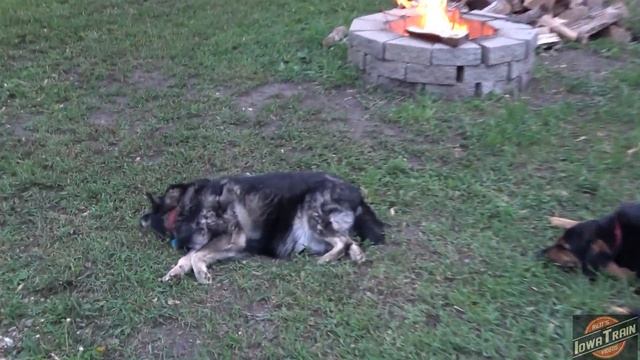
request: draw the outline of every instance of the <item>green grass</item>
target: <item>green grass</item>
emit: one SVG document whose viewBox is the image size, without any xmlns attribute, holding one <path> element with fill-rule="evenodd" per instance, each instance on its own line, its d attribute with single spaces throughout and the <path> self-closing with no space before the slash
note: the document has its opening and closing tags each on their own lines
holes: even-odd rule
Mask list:
<svg viewBox="0 0 640 360">
<path fill-rule="evenodd" d="M 624 200 L 638 200 L 639 153 L 626 154 L 640 144 L 640 65 L 637 46 L 621 48 L 602 42 L 584 56 L 618 58 L 617 69 L 600 79 L 541 65 L 537 70 L 538 87 L 522 99 L 492 98 L 459 102 L 440 102 L 427 97 L 414 98 L 363 89 L 354 70 L 346 65 L 344 45 L 327 50 L 319 45 L 326 34 L 355 16 L 391 6 L 387 1 L 249 1 L 238 5 L 200 0 L 170 1 L 4 0 L 0 8 L 0 336 L 12 336 L 20 345 L 6 356 L 29 359 L 58 358 L 313 358 L 336 359 L 500 358 L 561 358 L 569 353 L 572 314 L 604 312 L 608 303 L 638 304 L 631 284 L 603 277 L 594 283 L 534 260 L 533 254 L 559 234 L 544 219 L 555 213 L 578 219 L 602 215 Z M 390 225 L 388 246 L 366 249 L 371 262 L 358 267 L 346 262 L 324 267 L 305 257 L 288 262 L 259 259 L 213 266 L 214 284 L 200 287 L 191 277 L 174 285 L 157 282 L 180 255 L 137 229 L 137 218 L 147 205 L 142 191 L 159 191 L 172 182 L 202 176 L 288 169 L 320 169 L 335 172 L 363 186 L 377 211 Z M 307 89 L 296 96 L 267 103 L 253 118 L 239 109 L 238 97 L 257 85 L 277 81 L 320 84 L 316 94 Z M 346 121 L 339 95 L 349 88 L 364 105 L 362 119 Z M 373 133 L 366 137 L 353 131 L 354 121 Z"/>
<path fill-rule="evenodd" d="M 629 11 L 629 17 L 624 20 L 623 24 L 629 28 L 633 35 L 637 38 L 640 36 L 640 0 L 625 0 L 625 3 Z"/>
</svg>

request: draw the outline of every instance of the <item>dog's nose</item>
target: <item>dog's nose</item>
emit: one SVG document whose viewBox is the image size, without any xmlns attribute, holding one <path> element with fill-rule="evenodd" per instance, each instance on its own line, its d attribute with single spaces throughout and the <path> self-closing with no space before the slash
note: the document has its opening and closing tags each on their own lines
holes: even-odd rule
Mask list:
<svg viewBox="0 0 640 360">
<path fill-rule="evenodd" d="M 149 227 L 150 223 L 149 216 L 150 218 L 149 214 L 145 214 L 140 218 L 139 223 L 140 227 L 145 229 Z"/>
<path fill-rule="evenodd" d="M 541 250 L 540 250 L 535 253 L 535 259 L 537 260 L 541 260 L 545 258 L 546 253 L 548 249 L 549 248 L 545 248 Z"/>
</svg>

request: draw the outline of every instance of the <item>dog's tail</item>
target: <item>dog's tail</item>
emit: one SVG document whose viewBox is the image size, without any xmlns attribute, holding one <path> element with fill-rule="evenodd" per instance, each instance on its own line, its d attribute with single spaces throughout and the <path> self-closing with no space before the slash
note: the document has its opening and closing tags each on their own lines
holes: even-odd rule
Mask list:
<svg viewBox="0 0 640 360">
<path fill-rule="evenodd" d="M 378 218 L 372 208 L 363 200 L 360 206 L 361 210 L 355 219 L 354 228 L 357 235 L 363 240 L 368 239 L 373 245 L 382 244 L 385 242 L 385 235 L 384 230 L 385 224 L 380 220 Z"/>
</svg>

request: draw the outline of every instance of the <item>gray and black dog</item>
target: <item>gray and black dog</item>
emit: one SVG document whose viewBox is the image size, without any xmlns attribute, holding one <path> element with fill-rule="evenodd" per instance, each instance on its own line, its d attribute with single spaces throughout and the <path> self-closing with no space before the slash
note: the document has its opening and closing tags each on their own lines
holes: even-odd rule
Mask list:
<svg viewBox="0 0 640 360">
<path fill-rule="evenodd" d="M 151 211 L 141 217 L 140 222 L 143 228 L 150 228 L 163 237 L 170 237 L 175 247 L 184 249 L 187 253 L 161 280 L 167 281 L 193 270 L 199 283 L 207 283 L 211 281 L 207 266 L 215 261 L 255 255 L 264 255 L 276 258 L 287 258 L 303 251 L 320 256 L 319 262 L 323 263 L 336 260 L 346 254 L 354 261 L 361 262 L 366 258 L 358 243 L 353 241 L 352 234 L 376 244 L 384 243 L 384 225 L 366 202 L 359 188 L 335 176 L 322 172 L 280 172 L 249 176 L 235 176 L 212 179 L 202 179 L 191 182 L 170 185 L 162 196 L 147 195 L 152 205 Z"/>
</svg>

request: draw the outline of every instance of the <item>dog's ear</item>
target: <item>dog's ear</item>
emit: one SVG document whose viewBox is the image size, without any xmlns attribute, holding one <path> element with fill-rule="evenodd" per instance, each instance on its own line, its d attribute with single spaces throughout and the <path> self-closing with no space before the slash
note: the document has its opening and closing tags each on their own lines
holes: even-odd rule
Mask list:
<svg viewBox="0 0 640 360">
<path fill-rule="evenodd" d="M 148 192 L 145 193 L 145 194 L 152 206 L 154 208 L 161 205 L 159 200 L 155 196 Z"/>
<path fill-rule="evenodd" d="M 580 260 L 576 255 L 572 253 L 570 249 L 566 246 L 561 238 L 557 243 L 541 251 L 539 255 L 562 267 L 569 268 L 573 268 L 581 266 L 582 262 Z"/>
<path fill-rule="evenodd" d="M 164 202 L 163 206 L 167 209 L 171 209 L 177 207 L 185 194 L 186 190 L 193 184 L 189 183 L 187 184 L 181 183 L 175 184 L 169 186 L 164 195 Z"/>
</svg>

